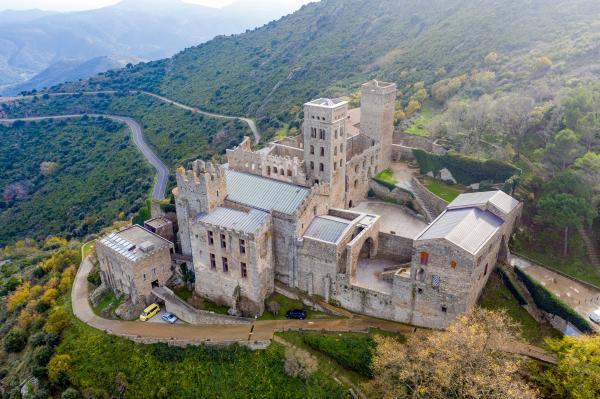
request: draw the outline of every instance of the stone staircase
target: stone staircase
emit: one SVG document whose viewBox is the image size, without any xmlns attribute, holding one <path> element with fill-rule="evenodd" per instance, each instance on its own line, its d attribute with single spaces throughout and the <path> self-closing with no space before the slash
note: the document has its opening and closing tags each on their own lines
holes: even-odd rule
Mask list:
<svg viewBox="0 0 600 399">
<path fill-rule="evenodd" d="M 578 232 L 584 242 L 586 249 L 587 255 L 591 263 L 600 271 L 600 255 L 598 251 L 597 247 L 592 237 L 591 233 L 584 228 L 580 226 L 578 228 Z"/>
<path fill-rule="evenodd" d="M 434 209 L 429 205 L 428 201 L 425 201 L 417 188 L 412 181 L 408 181 L 400 187 L 407 190 L 412 193 L 416 204 L 415 204 L 417 209 L 422 211 L 428 222 L 434 221 L 436 213 Z"/>
</svg>

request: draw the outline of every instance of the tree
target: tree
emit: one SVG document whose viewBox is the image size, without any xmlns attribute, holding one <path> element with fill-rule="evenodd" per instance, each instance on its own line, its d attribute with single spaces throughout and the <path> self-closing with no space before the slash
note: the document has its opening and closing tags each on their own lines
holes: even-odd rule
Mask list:
<svg viewBox="0 0 600 399">
<path fill-rule="evenodd" d="M 550 398 L 579 399 L 592 399 L 600 397 L 600 336 L 594 336 L 570 337 L 566 336 L 562 339 L 547 340 L 547 343 L 551 350 L 557 354 L 558 364 L 543 371 L 538 370 L 535 379 L 545 397 Z"/>
<path fill-rule="evenodd" d="M 564 170 L 568 167 L 581 155 L 582 149 L 578 142 L 578 138 L 572 129 L 566 129 L 561 131 L 555 136 L 554 141 L 541 151 L 542 159 L 554 169 L 558 171 Z"/>
<path fill-rule="evenodd" d="M 14 327 L 6 336 L 4 340 L 4 348 L 6 352 L 21 352 L 25 347 L 27 343 L 27 338 L 28 338 L 27 334 L 23 331 Z"/>
<path fill-rule="evenodd" d="M 572 226 L 578 227 L 592 220 L 597 214 L 597 209 L 583 198 L 579 198 L 567 193 L 551 193 L 543 196 L 538 203 L 538 211 L 536 220 L 540 223 L 554 227 L 564 229 L 564 234 L 563 255 L 568 256 L 568 248 L 569 228 Z"/>
<path fill-rule="evenodd" d="M 68 378 L 68 375 L 71 369 L 71 359 L 70 355 L 66 354 L 58 354 L 51 358 L 48 364 L 48 377 L 51 382 L 56 383 L 62 383 L 65 378 Z"/>
<path fill-rule="evenodd" d="M 408 117 L 412 116 L 415 112 L 418 112 L 421 108 L 421 103 L 415 99 L 411 99 L 408 104 L 405 111 L 406 116 Z"/>
<path fill-rule="evenodd" d="M 51 311 L 49 315 L 46 323 L 44 327 L 44 331 L 49 334 L 54 334 L 59 335 L 69 323 L 68 316 L 64 309 L 60 308 L 56 308 Z"/>
<path fill-rule="evenodd" d="M 600 116 L 596 113 L 589 113 L 577 121 L 577 135 L 581 143 L 585 146 L 587 151 L 589 151 L 596 147 L 600 141 Z"/>
<path fill-rule="evenodd" d="M 497 63 L 498 59 L 498 54 L 495 52 L 490 52 L 489 55 L 488 53 L 484 59 L 484 62 L 489 65 L 491 65 Z"/>
<path fill-rule="evenodd" d="M 600 192 L 600 154 L 591 151 L 586 153 L 583 157 L 578 158 L 575 162 L 574 166 L 578 174 L 588 186 L 592 190 L 595 192 Z"/>
<path fill-rule="evenodd" d="M 374 397 L 386 399 L 399 398 L 463 398 L 520 399 L 535 398 L 535 391 L 526 384 L 519 375 L 521 363 L 512 355 L 497 349 L 519 339 L 518 327 L 506 313 L 477 308 L 471 312 L 460 316 L 446 331 L 424 332 L 413 334 L 405 345 L 390 337 L 376 337 L 378 344 L 372 367 L 374 372 L 374 378 L 368 385 Z"/>
</svg>

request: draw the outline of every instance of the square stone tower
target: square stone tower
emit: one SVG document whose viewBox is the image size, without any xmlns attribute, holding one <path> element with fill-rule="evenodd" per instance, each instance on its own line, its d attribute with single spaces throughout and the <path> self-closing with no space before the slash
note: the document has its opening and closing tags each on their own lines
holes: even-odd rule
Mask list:
<svg viewBox="0 0 600 399">
<path fill-rule="evenodd" d="M 392 146 L 394 127 L 394 122 L 395 102 L 397 94 L 397 87 L 395 83 L 390 83 L 373 80 L 362 85 L 361 92 L 361 116 L 360 129 L 362 133 L 375 140 L 381 143 L 381 155 L 379 158 L 379 170 L 383 170 L 389 167 L 391 163 Z"/>
<path fill-rule="evenodd" d="M 224 168 L 220 165 L 215 166 L 211 163 L 206 163 L 200 160 L 193 161 L 192 170 L 187 171 L 183 168 L 178 169 L 176 176 L 177 182 L 177 188 L 173 190 L 175 198 L 176 207 L 179 230 L 178 236 L 181 247 L 181 252 L 185 255 L 191 255 L 190 229 L 189 224 L 194 217 L 203 213 L 207 213 L 211 211 L 222 204 L 227 196 L 227 187 L 226 174 Z"/>
<path fill-rule="evenodd" d="M 303 129 L 304 139 L 304 156 L 307 173 L 307 182 L 312 185 L 325 182 L 331 186 L 331 206 L 338 207 L 343 206 L 344 201 L 346 154 L 346 126 L 347 120 L 348 102 L 337 99 L 329 99 L 321 98 L 304 104 L 304 125 Z"/>
</svg>

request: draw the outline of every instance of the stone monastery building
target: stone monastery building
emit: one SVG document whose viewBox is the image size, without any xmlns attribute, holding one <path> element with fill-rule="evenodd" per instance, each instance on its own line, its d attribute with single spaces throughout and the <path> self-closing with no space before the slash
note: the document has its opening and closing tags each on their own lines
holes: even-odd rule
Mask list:
<svg viewBox="0 0 600 399">
<path fill-rule="evenodd" d="M 253 151 L 248 137 L 237 147 L 227 151 L 227 164 L 219 166 L 195 160 L 191 170 L 178 169 L 175 196 L 179 229 L 178 236 L 182 253 L 193 259 L 196 292 L 201 296 L 233 307 L 242 303 L 246 313 L 262 314 L 265 300 L 274 291 L 275 281 L 336 303 L 358 313 L 429 327 L 445 327 L 458 315 L 474 306 L 498 258 L 506 255 L 508 241 L 521 210 L 520 203 L 501 191 L 459 195 L 442 214 L 418 234 L 410 233 L 400 225 L 396 231 L 383 231 L 386 218 L 357 206 L 366 199 L 371 178 L 392 164 L 392 143 L 396 88 L 396 84 L 372 81 L 362 85 L 361 109 L 348 110 L 348 103 L 337 99 L 318 99 L 304 104 L 303 134 L 273 142 L 261 150 Z"/>
</svg>

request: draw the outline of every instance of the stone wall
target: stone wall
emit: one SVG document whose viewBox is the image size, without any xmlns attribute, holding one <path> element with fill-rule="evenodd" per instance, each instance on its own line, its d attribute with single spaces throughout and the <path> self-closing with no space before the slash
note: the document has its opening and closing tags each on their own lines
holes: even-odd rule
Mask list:
<svg viewBox="0 0 600 399">
<path fill-rule="evenodd" d="M 403 145 L 397 144 L 392 144 L 392 161 L 396 162 L 405 161 L 411 161 L 415 160 L 415 158 L 412 147 L 407 147 Z"/>
<path fill-rule="evenodd" d="M 393 191 L 383 185 L 374 180 L 369 180 L 369 187 L 374 193 L 377 198 L 387 201 L 391 201 L 400 204 L 407 204 L 413 200 L 413 195 L 409 192 L 398 187 L 396 187 Z"/>
<path fill-rule="evenodd" d="M 394 132 L 394 137 L 393 142 L 406 148 L 410 148 L 412 152 L 412 148 L 420 149 L 440 155 L 444 155 L 448 152 L 445 148 L 438 144 L 429 137 L 425 136 L 419 136 L 401 132 L 399 131 Z"/>
<path fill-rule="evenodd" d="M 367 148 L 359 154 L 354 154 L 352 158 L 348 161 L 346 166 L 345 191 L 345 199 L 344 203 L 345 207 L 349 207 L 356 206 L 362 200 L 367 197 L 370 182 L 372 177 L 376 175 L 379 171 L 379 166 L 378 166 L 381 148 L 378 143 L 373 146 Z"/>
<path fill-rule="evenodd" d="M 351 311 L 358 313 L 380 318 L 383 318 L 391 320 L 395 320 L 395 310 L 393 304 L 391 295 L 351 285 L 344 276 L 337 276 L 335 283 L 333 286 L 332 299 L 338 302 L 340 306 Z"/>
<path fill-rule="evenodd" d="M 195 290 L 199 295 L 219 304 L 226 304 L 231 307 L 236 306 L 236 299 L 243 299 L 251 302 L 253 309 L 251 313 L 261 314 L 264 310 L 264 299 L 274 291 L 274 274 L 272 266 L 272 243 L 271 238 L 272 226 L 271 217 L 258 231 L 250 234 L 197 222 L 192 224 L 192 245 L 196 277 Z M 221 236 L 225 237 L 225 248 L 221 248 Z M 242 274 L 242 262 L 246 267 L 246 278 Z M 213 241 L 211 245 L 208 235 L 212 231 Z M 227 260 L 228 270 L 224 270 L 224 259 Z M 214 268 L 211 261 L 211 255 L 214 256 Z M 245 251 L 241 251 L 242 239 Z"/>
<path fill-rule="evenodd" d="M 196 309 L 176 296 L 171 290 L 165 287 L 154 290 L 155 295 L 164 301 L 167 312 L 172 313 L 180 319 L 192 325 L 220 325 L 243 324 L 248 324 L 253 320 L 239 317 L 234 317 Z"/>
<path fill-rule="evenodd" d="M 432 212 L 432 217 L 437 218 L 447 207 L 449 203 L 430 192 L 418 179 L 413 177 L 412 180 L 413 188 L 416 195 L 424 202 L 426 207 Z"/>
<path fill-rule="evenodd" d="M 379 232 L 379 238 L 378 257 L 391 258 L 401 263 L 408 262 L 411 262 L 414 241 L 411 239 L 381 232 Z"/>
</svg>

